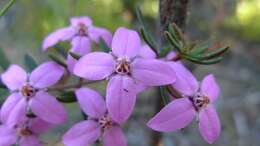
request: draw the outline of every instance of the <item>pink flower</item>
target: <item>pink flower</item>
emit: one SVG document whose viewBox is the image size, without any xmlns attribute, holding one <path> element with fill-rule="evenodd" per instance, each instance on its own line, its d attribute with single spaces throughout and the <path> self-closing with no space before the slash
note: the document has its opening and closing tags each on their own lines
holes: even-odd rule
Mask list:
<svg viewBox="0 0 260 146">
<path fill-rule="evenodd" d="M 87 88 L 81 88 L 76 90 L 76 95 L 79 102 L 81 108 L 88 116 L 88 120 L 84 121 L 81 122 L 75 125 L 64 135 L 63 139 L 63 143 L 67 146 L 84 146 L 93 144 L 94 142 L 100 138 L 102 139 L 104 146 L 126 146 L 127 144 L 126 139 L 121 128 L 120 129 L 120 125 L 115 122 L 110 116 L 107 112 L 106 106 L 104 101 L 102 97 L 95 91 L 91 89 Z"/>
<path fill-rule="evenodd" d="M 70 21 L 71 25 L 67 27 L 59 29 L 54 32 L 50 34 L 44 39 L 42 48 L 44 49 L 42 50 L 46 50 L 50 47 L 56 44 L 60 41 L 71 41 L 71 45 L 72 47 L 70 51 L 78 54 L 82 56 L 90 52 L 91 50 L 91 42 L 93 41 L 97 43 L 99 42 L 100 38 L 104 39 L 104 40 L 108 46 L 110 46 L 112 37 L 111 33 L 107 30 L 99 27 L 93 26 L 92 21 L 89 17 L 85 16 L 80 16 L 82 17 L 74 17 L 70 19 Z M 69 55 L 68 56 L 67 60 L 68 64 L 68 68 L 71 72 L 72 71 L 75 63 L 77 63 L 75 59 Z"/>
<path fill-rule="evenodd" d="M 56 124 L 64 122 L 66 119 L 66 113 L 64 107 L 52 96 L 45 91 L 46 88 L 53 85 L 58 82 L 63 75 L 64 69 L 60 66 L 53 62 L 47 62 L 37 67 L 29 76 L 19 65 L 11 65 L 7 71 L 1 75 L 2 82 L 11 90 L 11 94 L 4 103 L 1 110 L 0 116 L 3 123 L 13 126 L 20 122 L 24 120 L 24 116 L 27 112 L 31 110 L 35 115 L 50 123 Z"/>
<path fill-rule="evenodd" d="M 15 144 L 19 145 L 20 146 L 42 146 L 42 143 L 39 138 L 40 134 L 41 134 L 47 131 L 51 126 L 49 123 L 47 123 L 39 118 L 32 118 L 34 119 L 29 119 L 21 124 L 21 123 L 15 127 L 11 127 L 4 125 L 0 125 L 0 145 L 3 146 L 11 146 Z"/>
<path fill-rule="evenodd" d="M 86 79 L 93 80 L 101 80 L 106 78 L 111 77 L 107 87 L 107 91 L 106 102 L 108 110 L 114 120 L 119 123 L 122 123 L 127 120 L 131 113 L 134 107 L 136 100 L 136 92 L 140 89 L 137 89 L 140 83 L 146 86 L 157 86 L 174 83 L 175 77 L 174 70 L 166 63 L 162 61 L 155 59 L 143 59 L 137 56 L 141 48 L 141 41 L 139 36 L 137 32 L 135 31 L 120 27 L 115 33 L 113 37 L 112 44 L 112 53 L 108 53 L 98 52 L 90 53 L 84 56 L 79 60 L 75 66 L 74 71 L 75 75 Z"/>
<path fill-rule="evenodd" d="M 193 75 L 178 64 L 176 70 L 176 74 L 182 73 L 183 78 L 179 82 L 187 82 L 185 83 L 180 83 L 174 84 L 174 87 L 181 90 L 184 97 L 179 99 L 174 100 L 167 105 L 157 114 L 148 122 L 148 126 L 153 129 L 157 131 L 168 132 L 177 130 L 185 127 L 190 124 L 196 115 L 198 116 L 199 131 L 204 139 L 209 143 L 213 143 L 218 137 L 220 133 L 221 129 L 220 122 L 216 111 L 213 105 L 219 94 L 219 87 L 215 80 L 214 75 L 209 75 L 204 78 L 199 89 L 198 84 L 199 83 L 195 83 Z M 178 76 L 177 78 L 177 83 L 178 81 Z"/>
</svg>

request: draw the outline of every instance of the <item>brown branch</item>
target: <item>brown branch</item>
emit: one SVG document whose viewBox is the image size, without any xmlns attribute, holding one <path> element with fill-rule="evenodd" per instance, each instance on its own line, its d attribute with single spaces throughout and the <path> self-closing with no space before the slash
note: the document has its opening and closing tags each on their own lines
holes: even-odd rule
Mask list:
<svg viewBox="0 0 260 146">
<path fill-rule="evenodd" d="M 161 27 L 160 33 L 161 31 L 161 36 L 163 36 L 165 30 L 167 30 L 168 25 L 172 23 L 174 23 L 176 24 L 183 30 L 185 26 L 187 12 L 188 0 L 159 0 L 159 11 Z M 151 134 L 150 146 L 157 146 L 161 145 L 162 134 L 154 131 Z M 158 97 L 156 98 L 155 105 L 155 113 L 157 113 L 162 109 L 164 105 L 162 99 L 163 98 L 157 98 L 160 97 L 160 93 L 158 93 Z M 180 59 L 181 58 L 176 58 L 176 60 Z M 157 92 L 160 92 L 158 88 Z M 162 38 L 162 42 L 164 41 Z"/>
</svg>

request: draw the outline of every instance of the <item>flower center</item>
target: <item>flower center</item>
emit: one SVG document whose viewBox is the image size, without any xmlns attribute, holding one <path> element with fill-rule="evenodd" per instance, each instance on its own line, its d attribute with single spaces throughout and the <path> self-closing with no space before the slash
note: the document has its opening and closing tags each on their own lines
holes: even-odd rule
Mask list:
<svg viewBox="0 0 260 146">
<path fill-rule="evenodd" d="M 77 29 L 78 29 L 77 32 L 78 30 L 78 35 L 81 36 L 87 36 L 88 32 L 88 30 L 85 24 L 83 23 L 79 23 Z"/>
<path fill-rule="evenodd" d="M 28 136 L 33 135 L 33 132 L 28 128 L 22 128 L 18 130 L 18 135 L 21 136 Z"/>
<path fill-rule="evenodd" d="M 111 118 L 106 115 L 98 119 L 98 122 L 101 127 L 103 130 L 107 128 L 110 128 L 113 124 L 113 120 L 112 122 Z"/>
<path fill-rule="evenodd" d="M 130 60 L 127 58 L 119 58 L 118 57 L 117 62 L 115 69 L 116 73 L 124 75 L 130 74 Z"/>
<path fill-rule="evenodd" d="M 193 100 L 193 104 L 198 111 L 200 110 L 209 104 L 210 101 L 209 98 L 201 93 L 196 93 L 193 97 L 192 102 Z"/>
<path fill-rule="evenodd" d="M 35 95 L 37 91 L 37 89 L 32 86 L 28 84 L 24 85 L 21 89 L 21 91 L 20 91 L 23 96 L 27 98 L 31 98 L 31 97 L 35 96 Z"/>
</svg>

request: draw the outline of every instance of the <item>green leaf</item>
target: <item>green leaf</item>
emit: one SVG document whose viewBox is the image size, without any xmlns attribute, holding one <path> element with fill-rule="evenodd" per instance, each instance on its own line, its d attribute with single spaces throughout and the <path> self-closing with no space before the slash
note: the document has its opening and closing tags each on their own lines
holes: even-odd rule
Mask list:
<svg viewBox="0 0 260 146">
<path fill-rule="evenodd" d="M 0 88 L 0 105 L 2 105 L 2 104 L 6 98 L 9 94 L 9 91 L 6 89 L 4 89 Z"/>
<path fill-rule="evenodd" d="M 57 98 L 57 100 L 63 103 L 70 103 L 78 101 L 77 100 L 76 96 L 74 92 L 75 91 L 65 91 L 67 92 L 62 92 Z"/>
<path fill-rule="evenodd" d="M 10 63 L 10 62 L 3 50 L 3 49 L 0 48 L 0 67 L 3 67 L 1 68 L 5 70 L 9 67 Z"/>
<path fill-rule="evenodd" d="M 183 51 L 181 50 L 182 48 L 178 42 L 177 42 L 169 32 L 165 31 L 165 33 L 167 40 L 171 43 L 173 47 L 177 49 L 177 51 L 181 53 Z"/>
<path fill-rule="evenodd" d="M 69 53 L 74 59 L 78 60 L 82 57 L 78 54 L 73 52 L 69 52 Z"/>
<path fill-rule="evenodd" d="M 222 57 L 218 57 L 213 59 L 207 60 L 202 60 L 198 58 L 195 58 L 187 55 L 183 55 L 181 56 L 188 60 L 198 64 L 206 65 L 215 64 L 219 62 L 224 58 Z"/>
<path fill-rule="evenodd" d="M 165 87 L 161 86 L 159 87 L 160 93 L 160 95 L 163 101 L 164 105 L 167 105 L 168 101 L 169 103 L 169 98 L 167 94 L 167 89 Z"/>
<path fill-rule="evenodd" d="M 11 0 L 2 8 L 4 9 L 0 10 L 0 17 L 2 17 L 7 11 L 15 2 L 17 0 Z"/>
<path fill-rule="evenodd" d="M 202 53 L 208 49 L 209 48 L 209 44 L 207 41 L 206 43 L 202 43 L 198 45 L 197 43 L 195 46 L 195 48 L 194 46 L 190 52 L 190 54 L 197 55 Z"/>
<path fill-rule="evenodd" d="M 220 48 L 210 52 L 211 53 L 209 53 L 205 55 L 198 55 L 195 57 L 200 58 L 204 60 L 209 59 L 210 59 L 221 56 L 222 55 L 226 52 L 228 51 L 229 47 L 223 47 L 225 48 Z"/>
<path fill-rule="evenodd" d="M 62 66 L 66 68 L 67 67 L 65 59 L 59 54 L 55 53 L 49 53 L 48 55 L 50 59 L 51 59 Z"/>
<path fill-rule="evenodd" d="M 107 53 L 111 51 L 111 47 L 110 49 L 109 46 L 108 47 L 104 39 L 102 38 L 100 38 L 99 42 L 99 46 L 104 52 L 108 52 Z"/>
<path fill-rule="evenodd" d="M 37 64 L 33 57 L 27 54 L 24 56 L 24 63 L 27 70 L 28 71 L 30 72 L 34 70 L 32 69 L 35 69 L 37 66 Z"/>
<path fill-rule="evenodd" d="M 164 57 L 171 51 L 171 47 L 169 46 L 165 47 L 163 47 L 160 52 L 159 57 Z"/>
</svg>

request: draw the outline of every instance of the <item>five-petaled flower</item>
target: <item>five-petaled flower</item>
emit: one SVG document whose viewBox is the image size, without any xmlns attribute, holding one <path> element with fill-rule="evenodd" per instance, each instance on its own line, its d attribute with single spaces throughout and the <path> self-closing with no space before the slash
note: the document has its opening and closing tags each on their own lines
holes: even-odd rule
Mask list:
<svg viewBox="0 0 260 146">
<path fill-rule="evenodd" d="M 11 65 L 6 72 L 1 75 L 2 82 L 8 87 L 11 92 L 11 94 L 4 103 L 1 109 L 1 113 L 0 114 L 2 122 L 6 124 L 11 126 L 15 125 L 24 120 L 25 115 L 29 112 L 31 112 L 42 119 L 50 123 L 56 124 L 61 123 L 65 121 L 67 116 L 64 107 L 52 96 L 45 91 L 47 87 L 51 86 L 55 84 L 60 80 L 64 73 L 64 69 L 56 63 L 52 62 L 47 62 L 38 66 L 29 76 L 20 66 L 16 65 Z"/>
<path fill-rule="evenodd" d="M 40 134 L 42 134 L 46 132 L 46 131 L 53 125 L 44 121 L 39 118 L 29 118 L 31 119 L 26 119 L 26 120 L 20 123 L 14 127 L 10 127 L 6 125 L 0 125 L 0 145 L 3 146 L 10 146 L 14 145 L 25 146 L 42 146 L 42 143 L 40 139 L 39 138 Z"/>
<path fill-rule="evenodd" d="M 82 87 L 84 88 L 77 89 L 76 91 L 76 95 L 79 102 L 81 108 L 88 116 L 88 120 L 84 121 L 81 122 L 73 126 L 63 137 L 63 143 L 67 146 L 84 146 L 92 144 L 100 138 L 102 139 L 104 146 L 126 146 L 127 144 L 126 139 L 121 128 L 119 124 L 114 121 L 110 116 L 110 115 L 107 111 L 105 103 L 103 98 L 95 91 L 91 89 Z"/>
<path fill-rule="evenodd" d="M 197 115 L 199 127 L 199 130 L 203 138 L 209 143 L 213 143 L 218 137 L 221 131 L 221 127 L 219 119 L 216 111 L 213 105 L 219 94 L 219 87 L 215 80 L 214 75 L 209 75 L 205 77 L 202 81 L 200 88 L 199 89 L 199 84 L 195 77 L 179 62 L 171 62 L 172 66 L 175 70 L 177 78 L 176 82 L 172 86 L 178 91 L 182 94 L 183 98 L 175 99 L 167 105 L 157 114 L 149 121 L 147 125 L 151 128 L 157 131 L 166 132 L 174 131 L 186 127 Z"/>
<path fill-rule="evenodd" d="M 89 17 L 85 16 L 80 16 L 82 17 L 74 17 L 70 19 L 70 21 L 71 25 L 67 27 L 59 29 L 54 32 L 50 34 L 44 39 L 42 48 L 45 50 L 54 45 L 60 41 L 71 41 L 71 45 L 72 47 L 70 51 L 82 56 L 90 52 L 92 44 L 91 46 L 92 41 L 99 43 L 100 39 L 102 38 L 108 46 L 110 46 L 112 37 L 112 35 L 108 30 L 99 27 L 93 26 L 92 21 Z M 75 63 L 76 63 L 76 61 L 72 56 L 68 55 L 67 61 L 69 70 L 72 71 Z"/>
<path fill-rule="evenodd" d="M 147 86 L 157 86 L 169 84 L 173 83 L 175 80 L 175 74 L 173 69 L 165 62 L 157 59 L 153 59 L 141 58 L 138 54 L 141 48 L 141 41 L 139 36 L 137 32 L 135 31 L 120 27 L 115 33 L 112 40 L 112 53 L 96 52 L 91 53 L 87 54 L 80 59 L 75 66 L 74 70 L 74 74 L 80 77 L 91 80 L 101 80 L 110 77 L 110 80 L 108 84 L 107 89 L 106 102 L 108 110 L 114 120 L 119 123 L 122 123 L 126 121 L 130 115 L 134 107 L 136 99 L 136 95 L 139 89 L 141 84 Z"/>
</svg>

